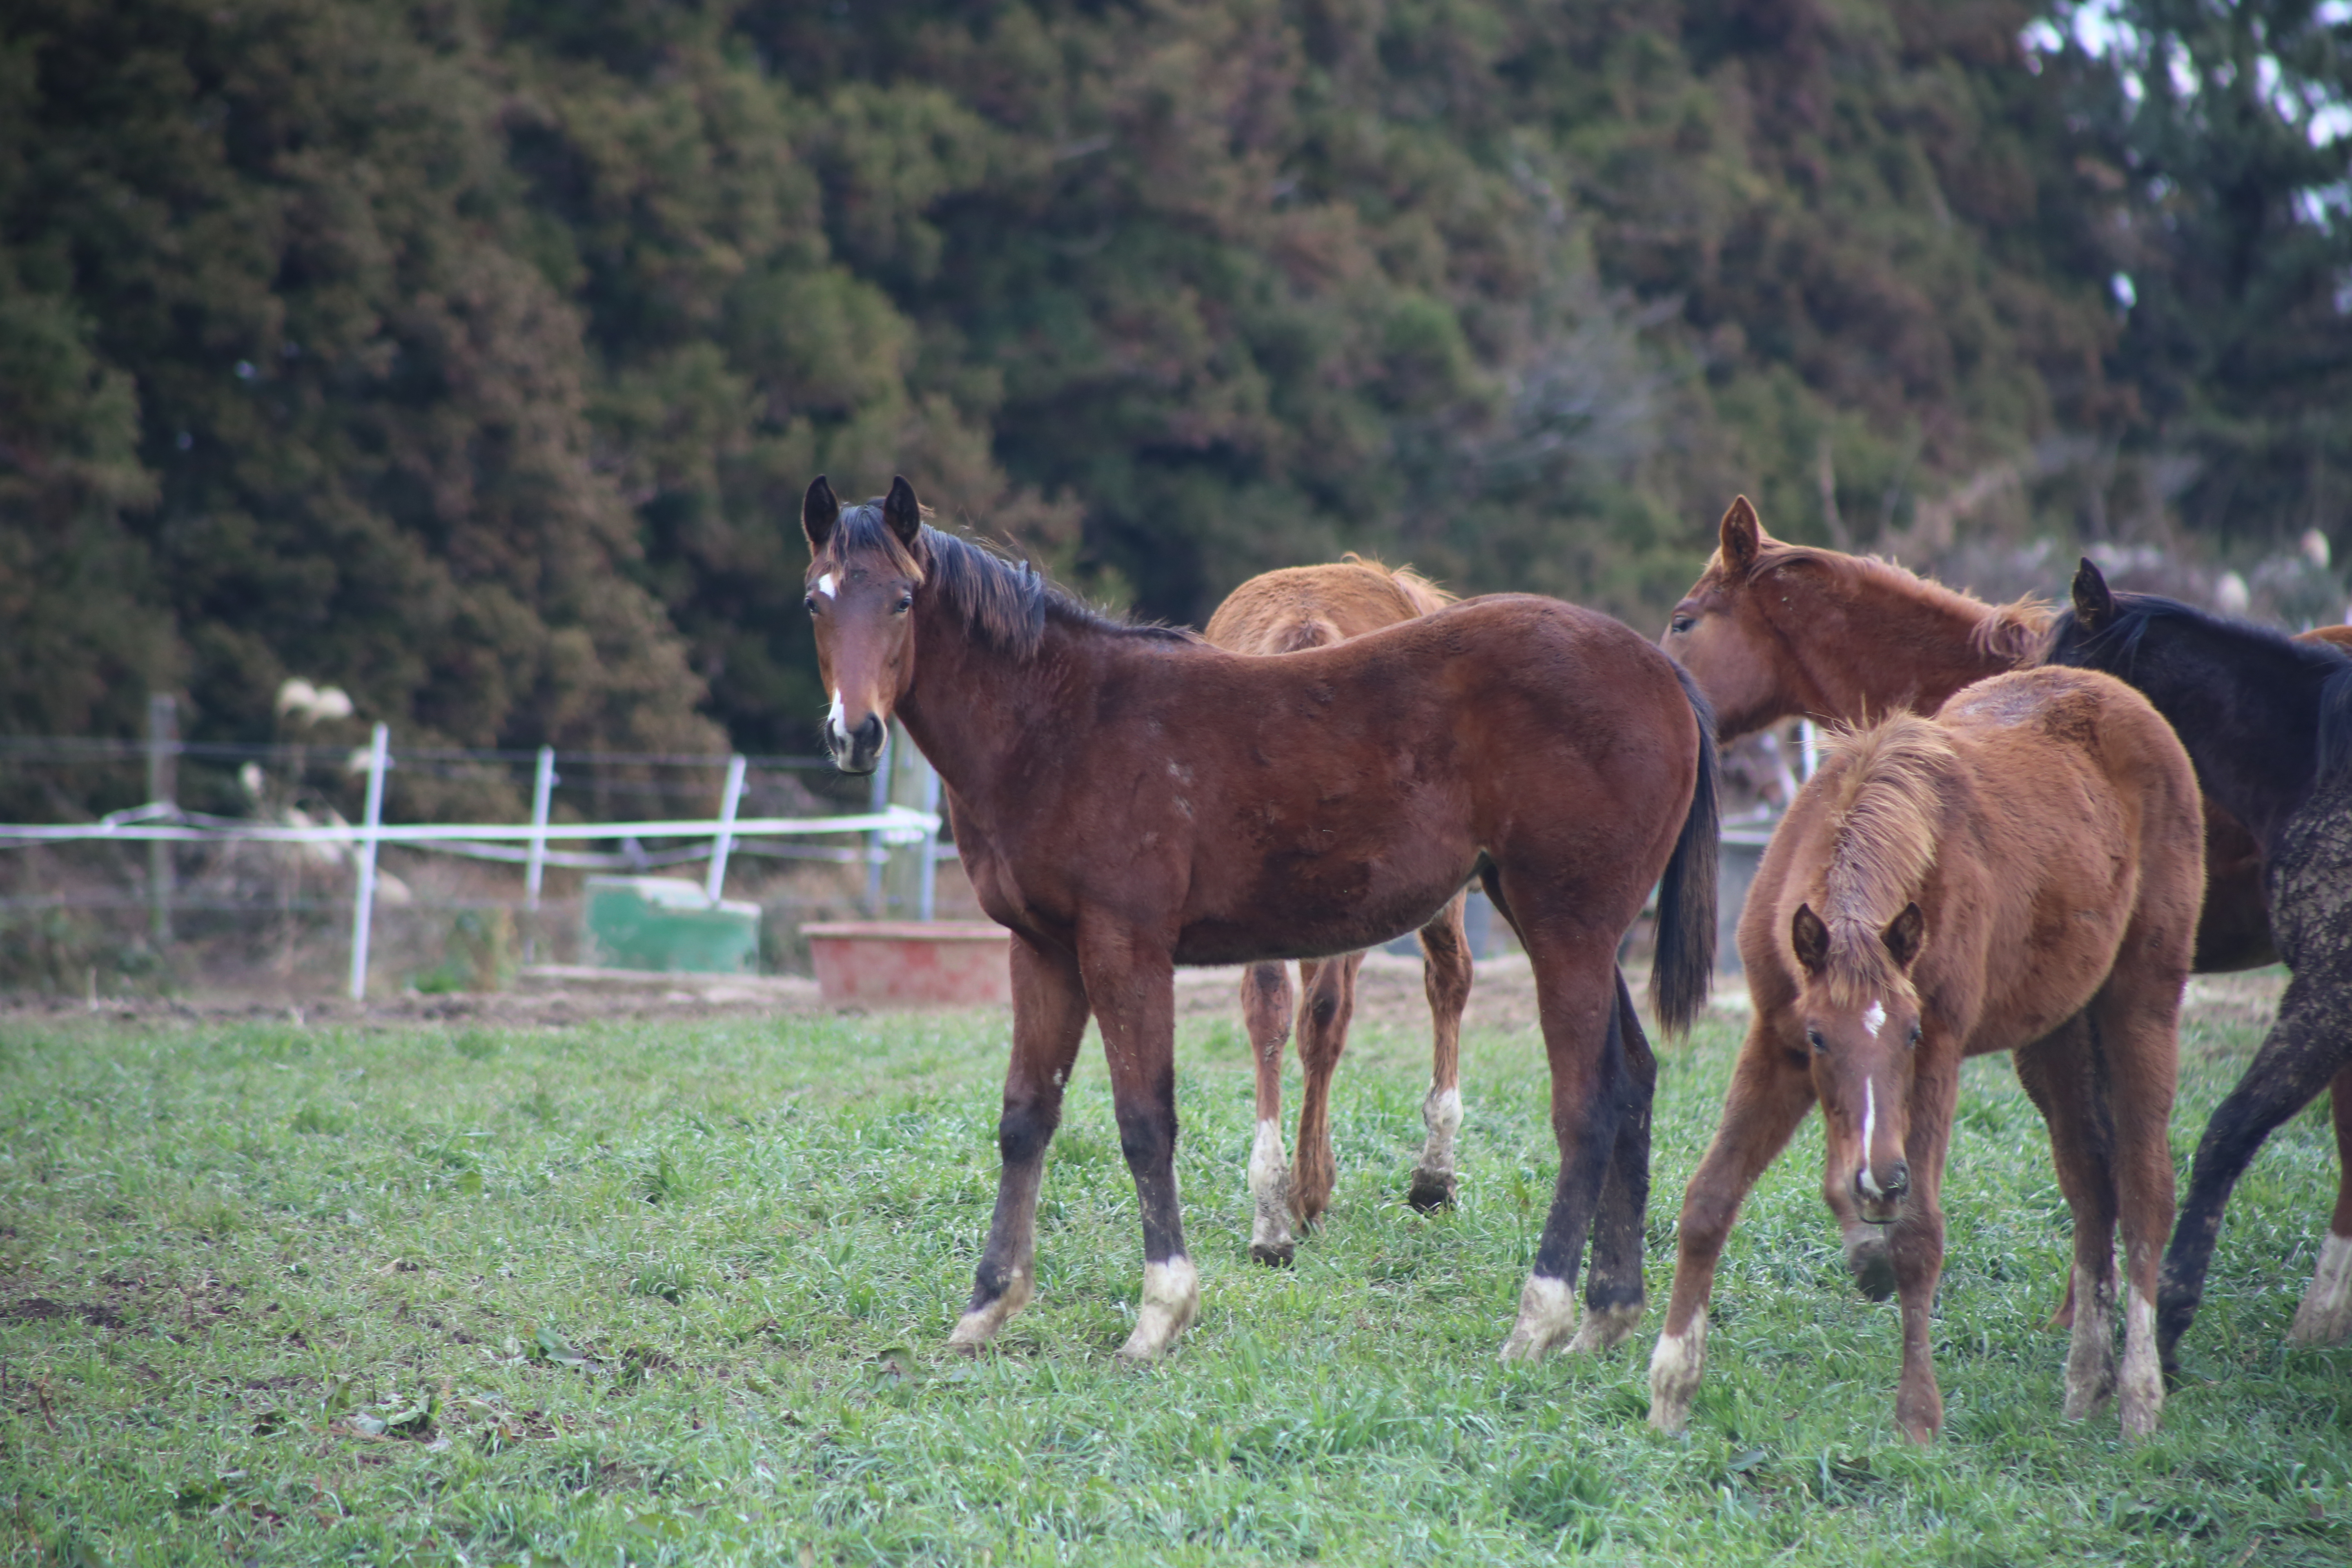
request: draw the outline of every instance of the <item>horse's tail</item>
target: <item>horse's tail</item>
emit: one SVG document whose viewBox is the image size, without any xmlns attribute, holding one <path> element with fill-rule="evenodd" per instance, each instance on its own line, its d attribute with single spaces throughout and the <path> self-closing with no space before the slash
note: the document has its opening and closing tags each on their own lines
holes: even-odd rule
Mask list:
<svg viewBox="0 0 2352 1568">
<path fill-rule="evenodd" d="M 1696 721 L 1699 738 L 1698 767 L 1690 805 L 1658 889 L 1655 953 L 1652 979 L 1652 1004 L 1664 1031 L 1672 1036 L 1685 1035 L 1706 999 L 1714 970 L 1717 920 L 1717 867 L 1719 827 L 1716 727 L 1712 708 L 1687 671 L 1676 662 L 1673 666 Z"/>
</svg>

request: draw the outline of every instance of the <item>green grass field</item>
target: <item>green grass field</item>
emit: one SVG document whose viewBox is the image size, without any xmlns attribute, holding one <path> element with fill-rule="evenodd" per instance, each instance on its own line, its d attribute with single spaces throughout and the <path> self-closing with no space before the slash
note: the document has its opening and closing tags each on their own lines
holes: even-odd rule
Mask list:
<svg viewBox="0 0 2352 1568">
<path fill-rule="evenodd" d="M 2334 1152 L 2318 1110 L 2282 1130 L 2241 1190 L 2160 1435 L 2126 1448 L 2110 1417 L 2074 1426 L 2058 1415 L 2063 1336 L 2042 1327 L 2060 1299 L 2068 1231 L 2039 1121 L 2001 1059 L 1970 1066 L 1948 1187 L 1952 1242 L 1936 1339 L 1949 1427 L 1934 1450 L 1908 1448 L 1892 1428 L 1897 1319 L 1851 1291 L 1818 1194 L 1819 1133 L 1809 1127 L 1757 1194 L 1730 1245 L 1717 1294 L 1709 1374 L 1685 1439 L 1645 1428 L 1646 1376 L 1682 1184 L 1713 1127 L 1739 1026 L 1722 1014 L 1666 1058 L 1659 1098 L 1645 1328 L 1615 1355 L 1507 1370 L 1496 1364 L 1550 1187 L 1541 1050 L 1531 1032 L 1475 1031 L 1466 1047 L 1464 1203 L 1432 1219 L 1402 1205 L 1427 1063 L 1419 1028 L 1361 1027 L 1336 1092 L 1337 1209 L 1286 1272 L 1246 1260 L 1250 1072 L 1234 1024 L 1189 1020 L 1179 1044 L 1185 1221 L 1204 1282 L 1202 1317 L 1166 1364 L 1139 1373 L 1112 1364 L 1139 1290 L 1139 1239 L 1098 1055 L 1090 1043 L 1045 1176 L 1037 1303 L 977 1363 L 944 1354 L 994 1192 L 993 1116 L 1007 1026 L 999 1016 L 751 1019 L 524 1032 L 57 1019 L 0 1015 L 0 1557 L 16 1563 L 673 1563 L 1387 1562 L 1826 1563 L 2341 1564 L 2352 1560 L 2352 1351 L 2286 1353 L 2281 1344 L 2334 1192 Z M 2252 1025 L 2199 1022 L 2187 1034 L 2179 1159 L 2259 1037 Z"/>
</svg>

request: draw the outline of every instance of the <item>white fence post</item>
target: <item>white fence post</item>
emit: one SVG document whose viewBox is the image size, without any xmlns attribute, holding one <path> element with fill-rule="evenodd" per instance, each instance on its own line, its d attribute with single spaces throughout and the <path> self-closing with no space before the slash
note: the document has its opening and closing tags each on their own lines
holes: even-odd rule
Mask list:
<svg viewBox="0 0 2352 1568">
<path fill-rule="evenodd" d="M 532 820 L 533 833 L 529 844 L 526 877 L 524 963 L 536 962 L 536 944 L 546 850 L 546 830 L 551 807 L 551 789 L 557 781 L 554 769 L 555 754 L 552 746 L 541 746 L 537 758 Z"/>
<path fill-rule="evenodd" d="M 363 825 L 362 832 L 350 974 L 350 997 L 362 1001 L 365 994 L 373 902 L 376 884 L 377 833 L 381 826 L 384 775 L 388 766 L 388 724 L 379 721 L 373 728 L 369 762 Z"/>
<path fill-rule="evenodd" d="M 721 901 L 725 874 L 733 842 L 733 830 L 744 785 L 747 763 L 745 757 L 739 753 L 730 756 L 718 830 L 715 835 L 706 884 L 706 897 L 714 907 Z"/>
</svg>

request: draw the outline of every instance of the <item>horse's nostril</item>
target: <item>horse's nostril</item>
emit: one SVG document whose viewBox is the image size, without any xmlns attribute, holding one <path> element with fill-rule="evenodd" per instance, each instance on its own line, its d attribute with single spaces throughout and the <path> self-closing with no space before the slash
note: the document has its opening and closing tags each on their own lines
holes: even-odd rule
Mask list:
<svg viewBox="0 0 2352 1568">
<path fill-rule="evenodd" d="M 1907 1191 L 1908 1180 L 1907 1163 L 1898 1160 L 1892 1166 L 1885 1190 L 1888 1196 L 1899 1196 Z"/>
<path fill-rule="evenodd" d="M 869 714 L 857 727 L 855 737 L 856 749 L 862 752 L 870 752 L 880 748 L 884 736 L 884 726 L 877 715 Z"/>
</svg>

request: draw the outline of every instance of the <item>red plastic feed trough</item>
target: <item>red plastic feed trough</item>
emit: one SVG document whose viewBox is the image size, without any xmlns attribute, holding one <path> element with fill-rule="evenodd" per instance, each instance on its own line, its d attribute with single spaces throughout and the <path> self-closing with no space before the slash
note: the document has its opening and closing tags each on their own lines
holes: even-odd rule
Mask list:
<svg viewBox="0 0 2352 1568">
<path fill-rule="evenodd" d="M 808 924 L 800 928 L 810 942 L 814 966 L 824 1001 L 828 1006 L 904 1007 L 1010 1005 L 1009 931 L 987 921 L 854 921 Z"/>
</svg>

